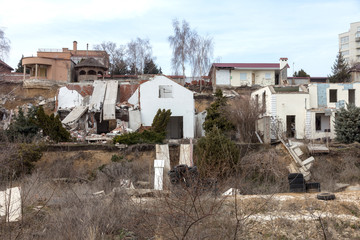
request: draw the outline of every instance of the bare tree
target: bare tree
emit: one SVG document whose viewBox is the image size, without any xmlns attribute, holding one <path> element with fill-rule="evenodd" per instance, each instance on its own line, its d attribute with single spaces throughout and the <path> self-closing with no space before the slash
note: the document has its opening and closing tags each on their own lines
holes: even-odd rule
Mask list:
<svg viewBox="0 0 360 240">
<path fill-rule="evenodd" d="M 128 65 L 132 68 L 134 68 L 134 74 L 136 75 L 140 73 L 142 75 L 146 59 L 151 58 L 152 54 L 152 47 L 151 47 L 149 39 L 142 39 L 138 37 L 136 40 L 133 40 L 127 44 L 127 49 L 126 51 L 127 55 L 127 59 Z"/>
<path fill-rule="evenodd" d="M 4 60 L 5 58 L 6 57 L 7 57 L 10 50 L 10 40 L 5 37 L 5 35 L 4 31 L 0 29 L 0 60 Z"/>
<path fill-rule="evenodd" d="M 191 43 L 193 40 L 193 36 L 196 35 L 196 32 L 191 30 L 189 23 L 184 20 L 183 19 L 181 27 L 178 20 L 174 18 L 173 22 L 174 34 L 175 35 L 167 37 L 173 50 L 172 65 L 175 74 L 177 75 L 180 65 L 182 69 L 182 73 L 185 79 L 185 64 L 190 61 L 191 47 Z"/>
<path fill-rule="evenodd" d="M 199 36 L 199 35 L 194 33 L 192 39 L 191 38 L 190 51 L 190 62 L 192 69 L 192 75 L 195 76 L 199 76 L 200 78 L 200 92 L 202 87 L 201 84 L 201 78 L 204 73 L 208 70 L 211 64 L 212 59 L 213 55 L 213 45 L 212 38 Z"/>
<path fill-rule="evenodd" d="M 110 41 L 106 42 L 105 41 L 100 44 L 95 45 L 94 48 L 96 50 L 101 50 L 106 51 L 109 55 L 109 70 L 112 76 L 113 75 L 115 71 L 116 72 L 123 67 L 122 65 L 124 61 L 125 57 L 126 50 L 126 46 L 122 45 L 121 44 L 118 48 L 116 43 Z"/>
</svg>

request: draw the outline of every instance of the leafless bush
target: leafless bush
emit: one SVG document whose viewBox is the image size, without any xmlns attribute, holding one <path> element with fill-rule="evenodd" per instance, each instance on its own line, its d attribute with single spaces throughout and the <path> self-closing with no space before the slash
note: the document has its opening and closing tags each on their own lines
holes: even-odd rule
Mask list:
<svg viewBox="0 0 360 240">
<path fill-rule="evenodd" d="M 262 110 L 255 101 L 251 100 L 244 96 L 242 96 L 234 99 L 227 107 L 226 111 L 230 120 L 234 125 L 236 129 L 236 136 L 239 141 L 248 143 L 251 142 L 257 142 L 255 131 L 255 124 L 258 119 L 260 115 L 263 111 Z"/>
<path fill-rule="evenodd" d="M 287 177 L 288 171 L 286 168 L 286 164 L 281 161 L 281 159 L 274 149 L 267 149 L 260 152 L 249 153 L 245 156 L 241 158 L 238 165 L 240 170 L 239 175 L 228 181 L 236 183 L 236 187 L 242 190 L 242 193 L 249 194 L 269 194 L 279 192 L 283 192 L 287 191 L 288 187 Z"/>
<path fill-rule="evenodd" d="M 342 152 L 338 153 L 334 152 L 329 153 L 332 155 L 325 155 L 317 156 L 312 169 L 311 170 L 312 176 L 314 180 L 320 182 L 323 190 L 334 191 L 336 188 L 336 183 L 342 183 L 355 184 L 360 181 L 360 161 L 358 156 L 356 150 L 353 149 L 346 152 Z"/>
</svg>

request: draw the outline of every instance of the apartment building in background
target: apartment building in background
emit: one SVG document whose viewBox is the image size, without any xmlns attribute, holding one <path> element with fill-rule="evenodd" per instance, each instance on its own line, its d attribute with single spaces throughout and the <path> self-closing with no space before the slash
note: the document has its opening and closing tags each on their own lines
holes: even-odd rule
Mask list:
<svg viewBox="0 0 360 240">
<path fill-rule="evenodd" d="M 356 62 L 360 62 L 360 22 L 355 22 L 350 24 L 350 28 L 349 31 L 339 34 L 339 50 L 342 54 L 345 60 L 351 65 Z"/>
</svg>

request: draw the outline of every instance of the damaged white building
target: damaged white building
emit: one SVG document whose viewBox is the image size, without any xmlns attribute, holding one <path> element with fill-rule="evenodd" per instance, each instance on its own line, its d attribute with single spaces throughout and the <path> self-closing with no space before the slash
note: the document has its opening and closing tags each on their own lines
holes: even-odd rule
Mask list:
<svg viewBox="0 0 360 240">
<path fill-rule="evenodd" d="M 87 135 L 90 133 L 102 134 L 120 128 L 124 131 L 134 131 L 143 126 L 151 126 L 154 117 L 158 109 L 170 109 L 172 112 L 168 126 L 168 134 L 167 138 L 177 139 L 182 138 L 194 138 L 194 103 L 193 92 L 181 86 L 165 76 L 156 76 L 152 79 L 138 83 L 129 84 L 131 83 L 112 80 L 97 80 L 92 83 L 73 83 L 59 89 L 57 100 L 57 110 L 61 117 L 62 123 L 74 131 L 82 131 L 82 135 Z"/>
<path fill-rule="evenodd" d="M 360 81 L 353 83 L 315 83 L 311 84 L 306 87 L 304 85 L 294 86 L 269 86 L 256 90 L 251 94 L 251 98 L 258 103 L 259 107 L 265 112 L 261 115 L 261 119 L 269 118 L 268 128 L 264 127 L 263 121 L 259 121 L 263 125 L 258 127 L 259 132 L 264 136 L 271 136 L 271 138 L 276 138 L 276 131 L 284 132 L 287 137 L 299 139 L 312 139 L 327 138 L 334 139 L 336 136 L 334 124 L 336 113 L 341 107 L 346 107 L 348 103 L 360 107 L 360 99 L 355 96 L 360 90 Z M 270 134 L 264 131 L 272 131 Z"/>
</svg>

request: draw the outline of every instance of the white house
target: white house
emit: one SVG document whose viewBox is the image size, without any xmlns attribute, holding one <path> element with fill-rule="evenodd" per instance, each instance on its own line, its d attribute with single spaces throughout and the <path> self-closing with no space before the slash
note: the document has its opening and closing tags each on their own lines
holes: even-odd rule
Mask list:
<svg viewBox="0 0 360 240">
<path fill-rule="evenodd" d="M 283 85 L 287 83 L 287 68 L 289 67 L 287 63 L 288 59 L 286 58 L 280 58 L 280 63 L 213 63 L 209 73 L 213 87 L 215 88 L 218 86 L 231 87 L 235 87 L 257 85 L 263 86 L 274 85 Z"/>
<path fill-rule="evenodd" d="M 349 104 L 353 104 L 360 107 L 360 98 L 355 96 L 360 93 L 360 82 L 354 83 L 316 83 L 310 84 L 307 88 L 303 86 L 293 86 L 281 87 L 271 86 L 265 87 L 253 92 L 251 96 L 259 105 L 264 107 L 265 112 L 262 116 L 270 116 L 273 122 L 277 119 L 282 125 L 282 130 L 286 133 L 288 137 L 294 137 L 298 139 L 307 139 L 330 138 L 332 139 L 336 137 L 334 123 L 337 110 Z"/>
<path fill-rule="evenodd" d="M 176 139 L 181 138 L 194 138 L 195 110 L 193 92 L 187 89 L 170 79 L 164 76 L 155 76 L 153 80 L 150 80 L 141 84 L 129 99 L 128 102 L 134 105 L 134 107 L 140 109 L 141 117 L 141 122 L 143 126 L 151 126 L 154 117 L 159 109 L 170 109 L 172 113 L 168 127 L 168 138 Z"/>
<path fill-rule="evenodd" d="M 276 128 L 278 129 L 271 129 L 276 132 L 271 133 L 273 139 L 277 136 L 273 135 L 284 131 L 288 137 L 294 137 L 298 139 L 304 139 L 306 110 L 309 108 L 309 93 L 305 86 L 299 85 L 301 86 L 269 86 L 256 90 L 251 94 L 251 98 L 258 103 L 259 107 L 263 108 L 264 114 L 263 112 L 262 117 L 271 117 L 272 125 L 271 123 L 272 128 Z"/>
<path fill-rule="evenodd" d="M 358 107 L 360 106 L 360 98 L 356 96 L 360 94 L 360 81 L 355 83 L 322 83 L 310 84 L 308 88 L 310 96 L 310 108 L 307 114 L 308 129 L 306 134 L 309 139 L 328 137 L 332 138 L 332 139 L 336 137 L 334 125 L 335 118 L 336 112 L 339 108 L 344 107 L 348 104 L 353 104 Z"/>
</svg>

